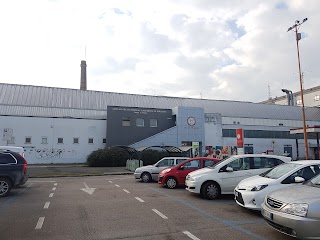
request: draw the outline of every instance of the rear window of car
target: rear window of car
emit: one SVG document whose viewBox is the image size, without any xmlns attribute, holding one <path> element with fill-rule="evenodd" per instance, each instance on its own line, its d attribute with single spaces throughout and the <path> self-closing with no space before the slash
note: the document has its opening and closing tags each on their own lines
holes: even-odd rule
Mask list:
<svg viewBox="0 0 320 240">
<path fill-rule="evenodd" d="M 11 154 L 3 153 L 5 154 L 0 154 L 0 164 L 15 164 L 17 163 L 15 159 L 13 158 Z"/>
</svg>

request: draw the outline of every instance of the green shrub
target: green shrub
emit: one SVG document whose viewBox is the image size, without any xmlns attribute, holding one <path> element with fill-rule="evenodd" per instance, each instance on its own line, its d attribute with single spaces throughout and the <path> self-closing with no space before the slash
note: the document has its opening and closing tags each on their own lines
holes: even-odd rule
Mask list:
<svg viewBox="0 0 320 240">
<path fill-rule="evenodd" d="M 115 147 L 114 148 L 106 149 L 99 149 L 95 151 L 88 155 L 87 160 L 87 165 L 93 167 L 122 167 L 126 166 L 126 160 L 131 158 L 128 152 L 123 149 Z"/>
</svg>

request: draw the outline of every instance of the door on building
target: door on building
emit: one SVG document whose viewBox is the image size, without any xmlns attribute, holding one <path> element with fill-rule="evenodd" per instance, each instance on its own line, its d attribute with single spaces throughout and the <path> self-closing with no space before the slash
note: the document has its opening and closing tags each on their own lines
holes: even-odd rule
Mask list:
<svg viewBox="0 0 320 240">
<path fill-rule="evenodd" d="M 249 145 L 251 146 L 244 146 L 244 153 L 247 154 L 253 154 L 253 146 Z"/>
<path fill-rule="evenodd" d="M 284 153 L 288 155 L 287 156 L 292 158 L 292 146 L 290 145 L 286 145 L 288 146 L 284 146 Z"/>
</svg>

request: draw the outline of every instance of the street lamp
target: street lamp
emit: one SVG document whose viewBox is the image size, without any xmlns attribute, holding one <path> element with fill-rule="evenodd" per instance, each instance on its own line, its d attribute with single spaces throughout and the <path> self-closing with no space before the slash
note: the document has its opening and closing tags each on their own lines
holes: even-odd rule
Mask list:
<svg viewBox="0 0 320 240">
<path fill-rule="evenodd" d="M 304 137 L 305 151 L 306 155 L 306 159 L 309 159 L 308 148 L 307 135 L 306 130 L 306 126 L 305 111 L 303 94 L 302 77 L 300 62 L 299 45 L 298 43 L 301 38 L 301 33 L 298 33 L 298 30 L 301 24 L 302 24 L 308 20 L 307 18 L 304 18 L 302 22 L 301 22 L 298 20 L 296 20 L 295 24 L 292 26 L 288 28 L 287 32 L 291 31 L 292 29 L 295 33 L 296 37 L 296 42 L 298 58 L 298 62 L 300 81 L 300 90 L 302 105 L 302 111 L 303 125 Z"/>
<path fill-rule="evenodd" d="M 284 89 L 280 89 L 283 91 L 281 92 L 285 92 L 287 96 L 288 104 L 289 105 L 294 105 L 293 102 L 293 94 L 291 90 Z"/>
</svg>

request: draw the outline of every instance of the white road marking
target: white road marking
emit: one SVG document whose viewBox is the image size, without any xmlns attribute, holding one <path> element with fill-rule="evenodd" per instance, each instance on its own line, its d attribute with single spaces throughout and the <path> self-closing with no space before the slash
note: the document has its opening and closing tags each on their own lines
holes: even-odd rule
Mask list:
<svg viewBox="0 0 320 240">
<path fill-rule="evenodd" d="M 115 184 L 116 187 L 121 187 L 119 185 Z"/>
<path fill-rule="evenodd" d="M 56 187 L 54 187 L 53 186 L 52 191 L 55 191 L 56 189 Z"/>
<path fill-rule="evenodd" d="M 50 204 L 50 202 L 46 202 L 44 206 L 44 209 L 48 209 Z"/>
<path fill-rule="evenodd" d="M 111 181 L 109 181 L 109 183 L 114 183 Z"/>
<path fill-rule="evenodd" d="M 49 198 L 53 197 L 54 193 L 50 193 L 49 196 Z"/>
<path fill-rule="evenodd" d="M 85 188 L 81 188 L 80 190 L 81 190 L 91 195 L 92 195 L 96 188 L 89 188 L 87 184 L 84 182 Z"/>
<path fill-rule="evenodd" d="M 164 219 L 168 219 L 168 217 L 167 217 L 156 209 L 152 209 L 152 211 L 153 211 L 158 214 L 158 215 Z"/>
<path fill-rule="evenodd" d="M 122 190 L 125 191 L 123 192 L 130 193 L 128 190 L 124 189 Z"/>
<path fill-rule="evenodd" d="M 54 183 L 54 186 L 57 186 L 57 183 Z"/>
<path fill-rule="evenodd" d="M 138 197 L 135 197 L 138 201 L 142 202 L 146 202 L 145 201 Z"/>
<path fill-rule="evenodd" d="M 39 219 L 35 228 L 37 231 L 37 229 L 41 229 L 45 219 L 45 217 L 39 217 Z"/>
<path fill-rule="evenodd" d="M 51 182 L 55 183 L 57 181 L 32 181 L 28 180 L 28 183 L 51 183 Z"/>
<path fill-rule="evenodd" d="M 201 240 L 195 236 L 188 231 L 184 231 L 182 232 L 190 238 L 194 240 Z"/>
<path fill-rule="evenodd" d="M 31 183 L 27 185 L 27 188 L 30 188 L 32 184 L 33 183 Z"/>
</svg>

